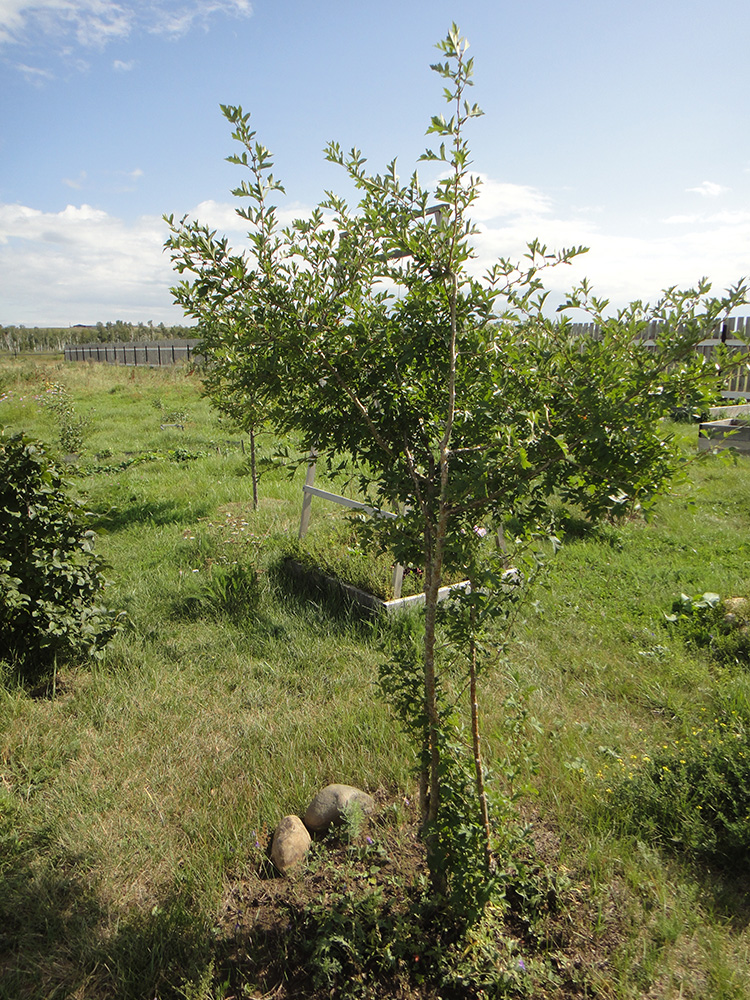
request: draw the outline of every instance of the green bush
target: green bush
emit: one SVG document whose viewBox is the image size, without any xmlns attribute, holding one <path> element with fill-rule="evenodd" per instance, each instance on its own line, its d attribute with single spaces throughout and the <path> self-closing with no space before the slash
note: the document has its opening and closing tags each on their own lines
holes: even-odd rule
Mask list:
<svg viewBox="0 0 750 1000">
<path fill-rule="evenodd" d="M 691 597 L 683 593 L 673 602 L 672 611 L 665 619 L 679 631 L 687 645 L 708 650 L 715 661 L 722 664 L 740 664 L 747 665 L 750 661 L 750 632 L 746 616 L 728 612 L 727 604 L 722 601 L 718 594 L 709 592 Z"/>
<path fill-rule="evenodd" d="M 99 653 L 117 629 L 117 614 L 97 603 L 103 584 L 100 558 L 93 553 L 94 533 L 87 529 L 80 505 L 68 496 L 60 471 L 44 451 L 43 446 L 22 433 L 0 438 L 0 648 L 9 663 L 17 666 L 27 680 L 43 674 L 59 657 Z"/>
<path fill-rule="evenodd" d="M 612 807 L 624 816 L 628 827 L 665 845 L 714 862 L 747 865 L 750 845 L 750 733 L 735 712 L 723 718 L 718 717 L 692 728 L 685 737 L 656 748 L 628 767 L 623 760 L 622 778 L 607 791 Z"/>
</svg>

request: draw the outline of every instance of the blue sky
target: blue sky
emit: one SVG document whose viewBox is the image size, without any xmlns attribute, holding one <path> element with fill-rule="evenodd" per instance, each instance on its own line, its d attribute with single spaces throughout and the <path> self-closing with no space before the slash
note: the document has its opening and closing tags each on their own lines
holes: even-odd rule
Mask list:
<svg viewBox="0 0 750 1000">
<path fill-rule="evenodd" d="M 347 190 L 340 172 L 320 152 L 329 138 L 363 150 L 373 171 L 397 156 L 403 176 L 412 173 L 430 116 L 443 110 L 441 81 L 428 67 L 437 57 L 434 46 L 455 19 L 471 44 L 476 84 L 472 95 L 486 112 L 470 131 L 475 169 L 485 181 L 476 217 L 482 231 L 477 241 L 478 264 L 521 253 L 526 241 L 538 236 L 552 247 L 586 244 L 590 253 L 548 281 L 557 295 L 585 276 L 616 306 L 635 298 L 654 299 L 665 286 L 693 284 L 706 274 L 718 290 L 750 273 L 750 131 L 748 125 L 750 6 L 743 0 L 636 0 L 618 4 L 609 0 L 382 0 L 377 5 L 350 0 L 159 0 L 0 0 L 0 324 L 65 325 L 112 320 L 181 322 L 168 290 L 176 280 L 162 246 L 167 234 L 162 213 L 197 216 L 242 243 L 243 231 L 229 193 L 242 174 L 223 160 L 233 146 L 219 103 L 240 104 L 252 113 L 258 136 L 274 153 L 276 173 L 286 186 L 282 218 L 305 214 L 329 188 Z"/>
</svg>

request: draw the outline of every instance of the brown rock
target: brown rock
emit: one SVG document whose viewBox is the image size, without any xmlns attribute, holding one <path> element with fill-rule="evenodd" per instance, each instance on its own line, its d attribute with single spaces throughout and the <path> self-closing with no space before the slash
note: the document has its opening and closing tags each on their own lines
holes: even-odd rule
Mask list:
<svg viewBox="0 0 750 1000">
<path fill-rule="evenodd" d="M 311 843 L 311 839 L 307 829 L 298 816 L 288 815 L 281 820 L 274 833 L 271 851 L 271 860 L 278 870 L 283 874 L 300 863 L 304 858 Z"/>
<path fill-rule="evenodd" d="M 722 602 L 728 618 L 731 614 L 734 618 L 747 619 L 750 615 L 750 602 L 745 597 L 731 597 L 726 599 Z"/>
</svg>

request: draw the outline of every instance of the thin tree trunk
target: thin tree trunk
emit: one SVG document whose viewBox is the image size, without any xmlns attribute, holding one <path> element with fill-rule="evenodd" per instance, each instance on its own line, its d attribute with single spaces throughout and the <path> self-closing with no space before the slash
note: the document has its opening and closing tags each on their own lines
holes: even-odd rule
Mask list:
<svg viewBox="0 0 750 1000">
<path fill-rule="evenodd" d="M 253 509 L 257 511 L 258 503 L 258 485 L 256 461 L 255 442 L 254 428 L 251 424 L 249 430 L 251 465 L 251 472 L 253 499 Z"/>
<path fill-rule="evenodd" d="M 428 784 L 429 796 L 423 815 L 427 822 L 435 821 L 438 812 L 440 787 L 439 778 L 439 715 L 437 705 L 437 697 L 435 663 L 435 633 L 437 598 L 440 580 L 440 570 L 433 556 L 429 583 L 425 593 L 425 624 L 424 669 L 425 712 L 427 723 L 427 744 L 429 752 L 429 779 Z"/>
<path fill-rule="evenodd" d="M 477 794 L 480 805 L 485 842 L 485 861 L 488 874 L 492 866 L 491 845 L 491 832 L 488 805 L 485 786 L 482 760 L 477 687 L 477 654 L 476 643 L 473 632 L 476 622 L 476 613 L 473 607 L 471 611 L 472 629 L 472 637 L 470 641 L 470 688 L 472 743 L 474 756 L 476 779 Z"/>
<path fill-rule="evenodd" d="M 426 815 L 427 822 L 432 822 L 436 819 L 439 807 L 440 793 L 440 777 L 439 773 L 440 755 L 439 739 L 440 721 L 437 703 L 437 693 L 435 663 L 435 631 L 438 594 L 441 581 L 444 547 L 447 528 L 448 515 L 445 506 L 441 505 L 437 528 L 432 546 L 432 552 L 426 567 L 425 610 L 424 671 L 425 709 L 427 721 L 429 754 L 430 758 L 429 789 L 429 800 Z"/>
<path fill-rule="evenodd" d="M 424 707 L 425 725 L 421 751 L 419 779 L 420 813 L 421 824 L 424 829 L 429 821 L 430 801 L 430 780 L 432 751 L 430 719 L 431 715 L 430 702 L 435 700 L 434 645 L 434 623 L 432 627 L 433 639 L 430 646 L 433 650 L 432 662 L 429 668 L 427 664 L 428 657 L 427 650 L 428 644 L 427 637 L 428 629 L 428 608 L 431 601 L 433 569 L 433 541 L 430 523 L 426 521 L 425 528 L 424 577 L 425 617 L 425 635 L 423 668 L 424 682 Z"/>
</svg>

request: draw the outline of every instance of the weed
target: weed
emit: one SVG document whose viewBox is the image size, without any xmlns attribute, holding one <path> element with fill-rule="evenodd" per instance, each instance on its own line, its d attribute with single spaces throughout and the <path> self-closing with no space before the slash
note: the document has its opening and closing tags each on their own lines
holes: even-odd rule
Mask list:
<svg viewBox="0 0 750 1000">
<path fill-rule="evenodd" d="M 750 628 L 745 617 L 729 611 L 717 593 L 706 593 L 692 597 L 683 593 L 673 604 L 672 613 L 664 617 L 682 634 L 686 643 L 701 649 L 706 648 L 718 663 L 750 663 Z"/>
<path fill-rule="evenodd" d="M 644 746 L 643 752 L 628 759 L 617 757 L 617 765 L 608 766 L 604 796 L 613 811 L 626 826 L 667 846 L 721 864 L 746 865 L 750 840 L 750 736 L 743 720 L 735 712 L 729 716 L 708 718 L 693 726 L 683 737 L 655 746 Z"/>
<path fill-rule="evenodd" d="M 253 567 L 237 563 L 227 567 L 214 565 L 207 581 L 203 584 L 201 596 L 201 606 L 205 613 L 218 617 L 225 616 L 234 620 L 241 620 L 257 612 L 260 600 L 260 589 L 258 573 Z"/>
</svg>

